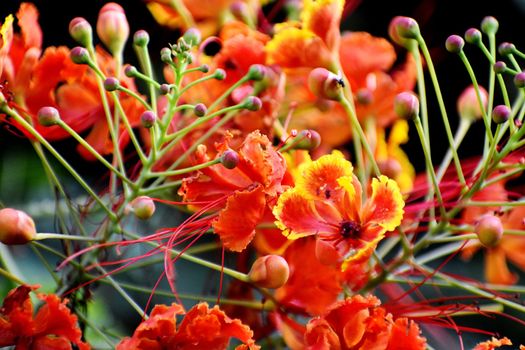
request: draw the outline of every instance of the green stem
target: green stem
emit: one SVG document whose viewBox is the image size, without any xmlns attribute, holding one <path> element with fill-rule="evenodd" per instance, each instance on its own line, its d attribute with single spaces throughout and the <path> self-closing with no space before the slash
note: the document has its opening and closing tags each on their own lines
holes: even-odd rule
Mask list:
<svg viewBox="0 0 525 350">
<path fill-rule="evenodd" d="M 49 239 L 68 240 L 82 241 L 91 242 L 100 242 L 101 240 L 100 238 L 92 237 L 80 236 L 63 234 L 53 233 L 37 233 L 36 237 L 33 239 L 37 241 Z"/>
<path fill-rule="evenodd" d="M 154 172 L 149 175 L 149 177 L 164 177 L 175 176 L 191 172 L 205 168 L 217 164 L 221 162 L 221 158 L 216 158 L 216 159 L 190 167 L 169 171 L 158 172 Z"/>
</svg>

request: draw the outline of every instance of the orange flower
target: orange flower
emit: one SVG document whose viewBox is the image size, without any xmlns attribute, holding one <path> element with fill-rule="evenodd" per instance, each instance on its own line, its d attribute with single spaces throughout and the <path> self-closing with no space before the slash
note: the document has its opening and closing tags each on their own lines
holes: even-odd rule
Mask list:
<svg viewBox="0 0 525 350">
<path fill-rule="evenodd" d="M 387 231 L 392 231 L 399 225 L 403 216 L 404 203 L 398 185 L 384 175 L 372 180 L 370 198 L 362 205 L 362 190 L 359 182 L 352 172 L 352 165 L 339 152 L 334 152 L 304 166 L 302 170 L 303 177 L 299 179 L 295 187 L 289 189 L 280 196 L 277 204 L 273 210 L 277 225 L 290 240 L 306 236 L 315 235 L 317 239 L 316 255 L 323 263 L 332 264 L 339 263 L 344 260 L 342 267 L 344 271 L 351 262 L 360 262 L 368 257 Z"/>
<path fill-rule="evenodd" d="M 178 193 L 188 202 L 209 203 L 216 201 L 218 205 L 223 206 L 212 224 L 214 230 L 220 237 L 225 247 L 234 251 L 242 251 L 251 241 L 255 233 L 255 227 L 262 219 L 267 206 L 277 195 L 281 190 L 281 182 L 285 172 L 286 166 L 283 158 L 272 146 L 268 138 L 257 131 L 248 135 L 239 151 L 239 161 L 235 169 L 227 169 L 219 164 L 203 169 L 193 176 L 185 179 Z M 202 146 L 198 150 L 196 155 L 198 164 L 209 161 L 209 157 L 206 153 L 206 147 Z M 218 157 L 229 148 L 227 137 L 222 143 L 217 145 Z"/>
<path fill-rule="evenodd" d="M 104 155 L 113 152 L 113 147 L 109 137 L 109 131 L 102 104 L 95 74 L 85 65 L 75 65 L 69 57 L 69 49 L 65 47 L 48 47 L 41 56 L 41 31 L 38 22 L 38 12 L 33 5 L 23 3 L 17 15 L 22 34 L 12 34 L 12 20 L 7 20 L 1 29 L 3 43 L 0 50 L 0 79 L 6 79 L 14 95 L 14 99 L 20 113 L 31 118 L 36 129 L 42 136 L 51 141 L 60 140 L 70 136 L 59 126 L 44 127 L 38 124 L 37 112 L 41 107 L 50 106 L 55 107 L 60 113 L 61 119 L 78 133 L 90 130 L 86 140 L 100 153 Z M 119 76 L 121 85 L 136 91 L 133 80 L 114 71 L 115 63 L 112 57 L 101 49 L 97 49 L 96 55 L 97 62 L 103 73 L 109 76 Z M 143 106 L 131 96 L 122 94 L 119 99 L 132 127 L 140 124 L 140 115 L 144 110 Z M 124 148 L 129 136 L 122 125 L 119 135 L 119 145 Z M 79 152 L 87 159 L 94 159 L 84 148 L 79 148 Z M 113 99 L 108 95 L 111 110 L 113 110 Z M 20 126 L 21 131 L 28 135 Z"/>
<path fill-rule="evenodd" d="M 174 303 L 170 306 L 164 305 L 156 305 L 151 312 L 150 317 L 139 325 L 132 336 L 124 339 L 117 345 L 117 350 L 179 349 L 181 350 L 200 349 L 216 350 L 227 349 L 231 337 L 238 339 L 245 344 L 240 345 L 235 349 L 259 349 L 252 339 L 253 332 L 238 319 L 231 319 L 216 306 L 209 310 L 207 303 L 199 303 L 189 310 L 178 327 L 176 317 L 185 313 L 182 306 Z"/>
<path fill-rule="evenodd" d="M 22 286 L 10 291 L 4 300 L 0 313 L 0 347 L 14 346 L 18 349 L 36 350 L 41 349 L 72 349 L 72 345 L 76 345 L 81 350 L 87 350 L 91 347 L 81 340 L 82 333 L 77 324 L 77 318 L 66 306 L 67 300 L 62 301 L 54 294 L 47 295 L 39 294 L 38 297 L 45 303 L 33 317 L 33 307 L 28 293 L 38 288 L 38 286 Z"/>
<path fill-rule="evenodd" d="M 475 350 L 493 350 L 502 346 L 508 346 L 512 345 L 512 343 L 509 339 L 505 337 L 501 339 L 498 339 L 493 337 L 492 339 L 478 344 L 472 349 Z"/>
<path fill-rule="evenodd" d="M 394 321 L 392 315 L 386 312 L 384 308 L 379 306 L 380 302 L 376 297 L 356 295 L 343 301 L 336 303 L 322 316 L 314 318 L 308 322 L 304 336 L 305 349 L 334 349 L 349 350 L 354 349 L 417 350 L 426 348 L 426 339 L 420 336 L 419 326 L 405 318 L 400 318 Z"/>
<path fill-rule="evenodd" d="M 493 247 L 485 249 L 485 278 L 489 283 L 502 284 L 514 284 L 518 279 L 517 275 L 510 271 L 507 264 L 507 259 L 517 266 L 523 271 L 525 271 L 525 237 L 505 234 L 497 244 Z M 508 201 L 507 192 L 502 182 L 498 182 L 479 191 L 472 199 L 478 201 Z M 504 229 L 515 230 L 525 230 L 525 225 L 523 219 L 525 216 L 525 207 L 521 206 L 517 206 L 500 217 Z M 472 206 L 465 209 L 462 218 L 462 222 L 472 224 L 484 214 L 494 212 L 500 208 L 487 206 L 479 207 Z M 462 256 L 467 259 L 471 257 L 482 245 L 478 241 L 473 241 L 462 251 Z"/>
</svg>

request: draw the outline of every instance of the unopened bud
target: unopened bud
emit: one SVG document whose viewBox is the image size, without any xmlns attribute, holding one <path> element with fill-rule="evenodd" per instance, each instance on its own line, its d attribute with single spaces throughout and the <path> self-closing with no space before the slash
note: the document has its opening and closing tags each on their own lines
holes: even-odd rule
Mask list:
<svg viewBox="0 0 525 350">
<path fill-rule="evenodd" d="M 257 111 L 261 109 L 262 107 L 262 102 L 259 97 L 254 96 L 250 96 L 246 98 L 243 103 L 243 107 L 247 110 L 252 111 Z"/>
<path fill-rule="evenodd" d="M 359 104 L 363 105 L 367 105 L 371 104 L 373 100 L 373 96 L 372 92 L 368 89 L 367 88 L 363 88 L 359 90 L 358 90 L 356 94 L 356 99 Z"/>
<path fill-rule="evenodd" d="M 419 112 L 419 101 L 417 97 L 414 93 L 410 92 L 402 92 L 395 97 L 394 102 L 394 111 L 400 118 L 409 120 L 414 119 L 418 116 Z"/>
<path fill-rule="evenodd" d="M 525 86 L 525 72 L 521 72 L 517 74 L 516 75 L 514 78 L 514 85 L 518 88 L 524 88 Z"/>
<path fill-rule="evenodd" d="M 214 72 L 214 76 L 216 80 L 224 80 L 226 77 L 226 73 L 224 69 L 219 68 Z"/>
<path fill-rule="evenodd" d="M 72 38 L 77 42 L 84 47 L 88 47 L 92 45 L 92 28 L 85 18 L 77 17 L 70 21 L 69 28 L 69 32 Z"/>
<path fill-rule="evenodd" d="M 127 65 L 124 70 L 124 74 L 128 77 L 136 77 L 138 73 L 138 71 L 136 67 L 131 65 Z"/>
<path fill-rule="evenodd" d="M 107 78 L 106 78 L 103 84 L 106 91 L 112 92 L 118 89 L 120 85 L 119 80 L 113 77 L 109 77 Z"/>
<path fill-rule="evenodd" d="M 515 52 L 516 48 L 514 44 L 508 42 L 504 42 L 500 44 L 498 48 L 498 53 L 503 56 L 506 56 L 511 54 Z"/>
<path fill-rule="evenodd" d="M 200 31 L 196 28 L 190 28 L 184 33 L 183 37 L 184 41 L 191 46 L 195 46 L 199 45 L 202 39 L 202 36 Z"/>
<path fill-rule="evenodd" d="M 156 117 L 155 113 L 151 111 L 146 111 L 141 114 L 141 123 L 143 127 L 147 128 L 151 128 L 155 123 L 157 118 Z"/>
<path fill-rule="evenodd" d="M 144 30 L 139 30 L 134 34 L 133 39 L 133 43 L 135 46 L 142 47 L 146 47 L 149 42 L 150 38 L 149 33 Z"/>
<path fill-rule="evenodd" d="M 87 49 L 82 47 L 74 47 L 70 52 L 70 57 L 73 62 L 77 64 L 87 64 L 91 61 L 90 60 L 89 54 Z"/>
<path fill-rule="evenodd" d="M 47 107 L 43 107 L 39 110 L 37 115 L 39 124 L 43 126 L 51 126 L 56 125 L 58 124 L 60 120 L 60 116 L 59 112 L 56 108 L 49 106 L 45 106 Z"/>
<path fill-rule="evenodd" d="M 164 83 L 160 85 L 159 90 L 161 95 L 166 95 L 170 93 L 171 89 L 170 85 Z"/>
<path fill-rule="evenodd" d="M 419 27 L 417 23 L 413 18 L 401 16 L 396 16 L 390 22 L 388 30 L 390 38 L 395 42 L 401 46 L 408 48 L 411 43 L 413 43 L 420 33 L 419 32 Z"/>
<path fill-rule="evenodd" d="M 474 28 L 469 28 L 465 33 L 465 39 L 468 43 L 476 45 L 480 44 L 482 39 L 482 35 L 480 31 L 478 29 Z"/>
<path fill-rule="evenodd" d="M 197 117 L 201 117 L 205 115 L 207 112 L 207 108 L 203 103 L 199 103 L 194 106 L 194 113 Z"/>
<path fill-rule="evenodd" d="M 481 25 L 481 30 L 486 34 L 491 35 L 496 33 L 498 29 L 499 25 L 499 23 L 495 17 L 491 16 L 487 16 L 482 20 Z"/>
<path fill-rule="evenodd" d="M 112 54 L 117 55 L 121 55 L 123 49 L 129 35 L 129 24 L 126 17 L 124 9 L 118 4 L 110 2 L 104 5 L 100 10 L 97 22 L 97 33 L 102 42 L 103 42 Z"/>
<path fill-rule="evenodd" d="M 255 81 L 259 81 L 263 79 L 265 75 L 266 71 L 266 67 L 262 65 L 258 64 L 254 64 L 252 65 L 251 65 L 247 74 L 248 78 L 249 79 Z"/>
<path fill-rule="evenodd" d="M 497 124 L 501 124 L 505 122 L 510 118 L 511 112 L 510 108 L 505 105 L 499 105 L 495 107 L 494 108 L 492 112 L 492 120 Z"/>
<path fill-rule="evenodd" d="M 321 136 L 317 131 L 313 130 L 303 130 L 299 133 L 298 133 L 295 140 L 298 140 L 294 144 L 294 149 L 314 150 L 320 145 L 321 141 Z"/>
<path fill-rule="evenodd" d="M 25 244 L 33 240 L 36 236 L 36 230 L 34 221 L 29 215 L 22 211 L 10 208 L 5 208 L 0 210 L 0 242 L 7 245 Z"/>
<path fill-rule="evenodd" d="M 290 273 L 288 263 L 283 257 L 276 255 L 267 255 L 257 259 L 253 264 L 248 276 L 251 282 L 258 286 L 265 288 L 278 288 L 284 285 L 287 281 Z"/>
<path fill-rule="evenodd" d="M 237 165 L 239 162 L 239 155 L 236 151 L 229 149 L 228 148 L 220 157 L 220 161 L 223 166 L 228 169 L 234 169 Z"/>
<path fill-rule="evenodd" d="M 206 64 L 204 64 L 200 66 L 199 69 L 200 72 L 207 73 L 209 70 L 209 66 Z"/>
<path fill-rule="evenodd" d="M 494 247 L 501 239 L 503 235 L 503 226 L 500 218 L 491 214 L 485 214 L 477 221 L 474 227 L 474 231 L 477 235 L 479 240 L 484 246 L 489 247 Z"/>
<path fill-rule="evenodd" d="M 139 196 L 129 203 L 126 208 L 126 212 L 127 214 L 131 212 L 138 218 L 142 220 L 146 220 L 150 218 L 154 214 L 155 210 L 155 203 L 150 197 L 146 196 Z"/>
<path fill-rule="evenodd" d="M 474 120 L 482 118 L 483 114 L 475 89 L 473 84 L 465 89 L 459 97 L 457 103 L 457 110 L 460 117 L 464 119 L 470 120 Z M 483 108 L 486 108 L 488 101 L 488 93 L 483 87 L 479 86 L 479 92 Z"/>
<path fill-rule="evenodd" d="M 248 16 L 248 7 L 246 3 L 242 1 L 236 1 L 231 4 L 230 9 L 230 10 L 235 17 L 241 20 L 242 20 Z"/>
<path fill-rule="evenodd" d="M 167 64 L 169 64 L 173 63 L 172 54 L 172 50 L 169 48 L 165 47 L 161 49 L 160 53 L 161 61 Z"/>
<path fill-rule="evenodd" d="M 493 69 L 496 74 L 501 74 L 505 72 L 507 68 L 507 66 L 505 62 L 501 61 L 497 61 L 493 66 Z"/>
<path fill-rule="evenodd" d="M 316 96 L 323 99 L 333 100 L 338 101 L 342 99 L 343 95 L 342 89 L 344 85 L 342 78 L 335 74 L 324 68 L 314 68 L 310 73 L 308 79 L 308 85 L 311 92 Z"/>
<path fill-rule="evenodd" d="M 382 174 L 390 178 L 395 179 L 402 171 L 403 170 L 401 165 L 397 160 L 392 158 L 388 158 L 388 159 L 380 161 L 377 162 L 379 169 L 381 173 Z"/>
<path fill-rule="evenodd" d="M 457 53 L 461 52 L 463 48 L 465 43 L 463 39 L 463 38 L 458 35 L 452 35 L 448 37 L 446 41 L 445 46 L 447 50 L 448 51 L 452 53 Z"/>
</svg>

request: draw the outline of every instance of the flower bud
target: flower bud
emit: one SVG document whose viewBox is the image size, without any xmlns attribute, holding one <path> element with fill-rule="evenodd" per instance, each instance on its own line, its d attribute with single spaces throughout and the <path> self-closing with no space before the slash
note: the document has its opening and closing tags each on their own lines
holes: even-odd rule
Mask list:
<svg viewBox="0 0 525 350">
<path fill-rule="evenodd" d="M 151 128 L 154 124 L 155 123 L 157 118 L 154 112 L 150 111 L 146 111 L 141 114 L 141 123 L 143 127 L 147 128 Z"/>
<path fill-rule="evenodd" d="M 515 52 L 516 48 L 514 44 L 508 42 L 504 42 L 500 44 L 498 48 L 498 53 L 503 56 L 506 56 L 511 54 Z"/>
<path fill-rule="evenodd" d="M 104 5 L 100 10 L 97 22 L 97 33 L 102 42 L 103 42 L 112 54 L 116 55 L 120 55 L 128 38 L 130 29 L 124 10 L 120 5 L 111 2 Z"/>
<path fill-rule="evenodd" d="M 263 288 L 278 288 L 282 286 L 287 282 L 289 275 L 289 267 L 287 262 L 283 257 L 276 255 L 267 255 L 257 259 L 253 264 L 248 276 L 251 282 Z"/>
<path fill-rule="evenodd" d="M 363 89 L 359 89 L 356 93 L 356 100 L 359 104 L 364 105 L 368 105 L 372 103 L 373 99 L 373 94 L 370 90 L 366 88 L 361 88 Z"/>
<path fill-rule="evenodd" d="M 220 161 L 223 166 L 228 169 L 234 169 L 237 165 L 239 162 L 239 156 L 237 152 L 233 150 L 229 149 L 228 148 L 220 157 Z"/>
<path fill-rule="evenodd" d="M 33 240 L 36 236 L 36 230 L 34 221 L 29 215 L 22 211 L 10 208 L 5 208 L 0 210 L 0 242 L 7 245 L 25 244 Z"/>
<path fill-rule="evenodd" d="M 525 87 L 525 72 L 521 72 L 517 74 L 516 75 L 514 78 L 514 84 L 517 88 L 521 88 Z"/>
<path fill-rule="evenodd" d="M 501 124 L 505 122 L 510 118 L 511 112 L 510 108 L 505 105 L 499 105 L 495 107 L 494 108 L 492 112 L 492 120 L 497 124 Z"/>
<path fill-rule="evenodd" d="M 144 30 L 139 30 L 134 34 L 133 39 L 133 43 L 135 46 L 142 47 L 146 47 L 149 42 L 150 38 L 149 33 Z"/>
<path fill-rule="evenodd" d="M 324 68 L 314 68 L 310 73 L 308 79 L 308 85 L 311 92 L 316 96 L 323 99 L 333 100 L 337 101 L 341 100 L 343 95 L 342 88 L 344 87 L 344 83 L 342 79 L 337 75 Z"/>
<path fill-rule="evenodd" d="M 184 33 L 183 37 L 184 41 L 191 46 L 195 46 L 199 45 L 202 39 L 202 36 L 200 31 L 196 28 L 190 28 Z"/>
<path fill-rule="evenodd" d="M 250 111 L 257 111 L 261 109 L 262 107 L 262 102 L 259 97 L 253 96 L 249 96 L 244 100 L 243 107 L 246 109 Z"/>
<path fill-rule="evenodd" d="M 392 158 L 387 159 L 377 162 L 379 169 L 381 173 L 382 174 L 390 178 L 394 179 L 399 175 L 400 175 L 403 170 L 401 165 L 396 159 Z"/>
<path fill-rule="evenodd" d="M 200 66 L 199 69 L 200 72 L 207 73 L 209 70 L 209 65 L 205 64 L 204 64 Z"/>
<path fill-rule="evenodd" d="M 150 218 L 154 214 L 155 210 L 155 203 L 150 197 L 146 196 L 139 196 L 133 200 L 127 205 L 126 210 L 126 214 L 129 214 L 131 212 L 138 218 L 142 220 L 146 220 Z"/>
<path fill-rule="evenodd" d="M 194 106 L 194 113 L 197 117 L 201 117 L 205 115 L 207 112 L 207 108 L 203 103 L 199 103 Z"/>
<path fill-rule="evenodd" d="M 214 76 L 216 80 L 224 80 L 226 77 L 226 73 L 224 69 L 219 68 L 214 72 Z"/>
<path fill-rule="evenodd" d="M 419 101 L 417 97 L 414 93 L 410 92 L 402 92 L 395 97 L 394 102 L 394 111 L 400 118 L 409 120 L 410 119 L 414 119 L 418 116 L 419 112 Z"/>
<path fill-rule="evenodd" d="M 504 73 L 507 68 L 507 66 L 505 62 L 501 61 L 497 61 L 493 66 L 493 69 L 496 74 L 500 74 Z"/>
<path fill-rule="evenodd" d="M 171 90 L 171 86 L 168 84 L 164 83 L 160 85 L 159 90 L 161 95 L 165 95 L 169 94 Z"/>
<path fill-rule="evenodd" d="M 60 116 L 59 112 L 56 108 L 49 106 L 45 106 L 47 107 L 43 107 L 39 110 L 37 115 L 39 124 L 43 126 L 51 126 L 56 125 L 58 124 L 60 120 Z"/>
<path fill-rule="evenodd" d="M 481 33 L 478 29 L 474 28 L 469 28 L 465 33 L 465 39 L 468 43 L 477 45 L 480 43 L 481 43 L 482 38 L 482 34 Z"/>
<path fill-rule="evenodd" d="M 419 27 L 417 23 L 413 18 L 401 16 L 396 16 L 390 22 L 388 30 L 390 38 L 395 42 L 401 46 L 408 48 L 410 44 L 414 42 L 413 40 L 417 38 L 419 34 Z"/>
<path fill-rule="evenodd" d="M 124 74 L 128 77 L 135 77 L 137 75 L 138 71 L 136 67 L 131 65 L 127 65 L 124 70 Z"/>
<path fill-rule="evenodd" d="M 266 67 L 262 65 L 258 64 L 255 64 L 251 65 L 247 74 L 248 75 L 248 79 L 255 81 L 260 81 L 264 78 L 266 70 Z"/>
<path fill-rule="evenodd" d="M 296 136 L 294 146 L 295 149 L 314 150 L 319 146 L 321 142 L 321 136 L 317 131 L 309 129 L 311 130 L 303 130 Z"/>
<path fill-rule="evenodd" d="M 90 61 L 90 59 L 88 51 L 86 48 L 76 46 L 70 52 L 70 57 L 72 61 L 76 64 L 88 64 Z"/>
<path fill-rule="evenodd" d="M 477 97 L 476 91 L 473 84 L 465 89 L 459 97 L 457 103 L 457 110 L 460 117 L 464 119 L 470 120 L 474 120 L 482 118 L 483 114 L 480 104 Z M 479 86 L 479 91 L 483 108 L 486 108 L 488 101 L 488 93 L 483 87 Z"/>
<path fill-rule="evenodd" d="M 84 47 L 90 47 L 92 44 L 92 28 L 85 18 L 77 17 L 70 21 L 69 28 L 69 32 L 72 38 L 77 42 Z"/>
<path fill-rule="evenodd" d="M 482 20 L 481 25 L 481 30 L 486 34 L 494 34 L 497 32 L 499 25 L 497 19 L 492 16 L 487 16 Z"/>
<path fill-rule="evenodd" d="M 503 235 L 503 226 L 499 217 L 497 217 L 491 214 L 486 214 L 479 218 L 474 227 L 474 231 L 477 235 L 480 243 L 487 247 L 494 247 L 501 239 Z"/>
<path fill-rule="evenodd" d="M 169 64 L 173 63 L 172 52 L 173 51 L 169 48 L 165 47 L 161 49 L 160 53 L 161 61 L 167 64 Z"/>
<path fill-rule="evenodd" d="M 461 52 L 463 48 L 465 43 L 463 39 L 463 38 L 458 35 L 452 35 L 448 37 L 446 41 L 445 46 L 447 50 L 448 51 L 452 53 L 457 53 Z"/>
<path fill-rule="evenodd" d="M 114 77 L 109 77 L 107 78 L 106 78 L 103 84 L 106 91 L 112 92 L 118 89 L 120 85 L 119 80 Z"/>
</svg>

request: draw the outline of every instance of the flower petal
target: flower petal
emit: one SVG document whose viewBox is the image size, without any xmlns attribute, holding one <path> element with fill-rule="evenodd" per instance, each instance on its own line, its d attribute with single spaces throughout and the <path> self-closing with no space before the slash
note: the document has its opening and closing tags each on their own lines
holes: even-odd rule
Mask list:
<svg viewBox="0 0 525 350">
<path fill-rule="evenodd" d="M 374 178 L 372 181 L 372 195 L 365 205 L 363 216 L 363 223 L 379 225 L 387 231 L 391 231 L 400 225 L 404 212 L 404 202 L 399 187 L 396 182 L 383 175 L 378 179 Z"/>
</svg>

